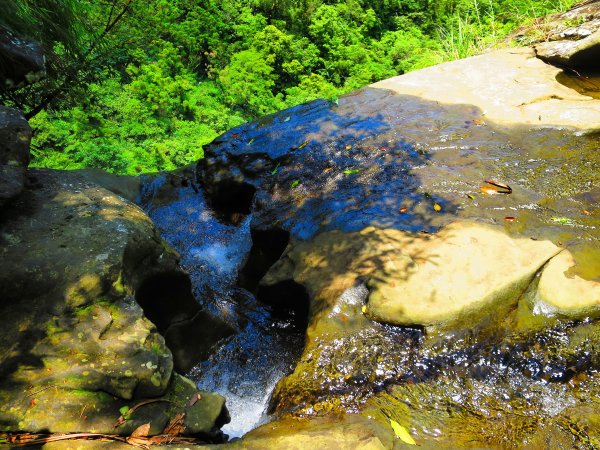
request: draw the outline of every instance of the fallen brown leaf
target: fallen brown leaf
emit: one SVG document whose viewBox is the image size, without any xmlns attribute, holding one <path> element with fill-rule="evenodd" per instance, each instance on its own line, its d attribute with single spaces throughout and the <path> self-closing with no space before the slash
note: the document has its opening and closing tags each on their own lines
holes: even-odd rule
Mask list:
<svg viewBox="0 0 600 450">
<path fill-rule="evenodd" d="M 141 425 L 134 430 L 130 436 L 131 437 L 146 437 L 149 435 L 150 429 L 150 423 L 146 423 L 142 425 Z"/>
<path fill-rule="evenodd" d="M 176 436 L 183 434 L 186 429 L 185 423 L 184 425 L 185 412 L 181 412 L 173 416 L 165 428 L 162 433 L 163 435 Z"/>
</svg>

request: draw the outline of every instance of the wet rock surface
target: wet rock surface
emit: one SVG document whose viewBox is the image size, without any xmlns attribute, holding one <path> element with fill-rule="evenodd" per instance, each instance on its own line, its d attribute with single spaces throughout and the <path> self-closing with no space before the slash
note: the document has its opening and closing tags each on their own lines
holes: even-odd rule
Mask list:
<svg viewBox="0 0 600 450">
<path fill-rule="evenodd" d="M 143 178 L 139 202 L 170 245 L 178 251 L 189 278 L 174 266 L 178 256 L 161 242 L 144 213 L 104 190 L 67 177 L 75 195 L 35 197 L 52 177 L 40 171 L 41 182 L 19 198 L 20 218 L 4 216 L 7 261 L 16 260 L 29 228 L 40 228 L 37 203 L 63 202 L 87 240 L 98 230 L 120 249 L 98 258 L 94 241 L 80 246 L 97 257 L 59 273 L 52 272 L 71 236 L 47 218 L 43 227 L 54 232 L 53 262 L 46 267 L 29 252 L 17 274 L 18 288 L 5 290 L 7 301 L 34 317 L 7 326 L 21 347 L 8 349 L 1 367 L 12 392 L 23 392 L 0 407 L 5 422 L 20 420 L 21 429 L 46 427 L 107 429 L 106 417 L 123 404 L 135 405 L 139 392 L 162 399 L 141 409 L 118 430 L 126 434 L 148 421 L 158 433 L 173 413 L 185 411 L 188 430 L 215 441 L 226 418 L 222 396 L 202 392 L 202 402 L 190 403 L 198 387 L 223 394 L 231 404 L 235 425 L 224 431 L 237 437 L 267 420 L 263 413 L 271 391 L 270 411 L 275 419 L 227 446 L 243 448 L 403 448 L 415 443 L 424 448 L 594 448 L 600 446 L 599 357 L 600 208 L 599 106 L 596 88 L 576 89 L 568 73 L 543 63 L 531 49 L 510 49 L 447 64 L 384 81 L 332 102 L 311 102 L 233 129 L 205 148 L 206 157 L 194 168 Z M 113 333 L 132 337 L 119 351 L 136 363 L 135 383 L 98 355 L 108 369 L 88 367 L 90 355 Z M 174 355 L 195 384 L 169 371 L 174 362 L 161 337 L 144 315 L 152 320 L 174 349 L 201 342 L 207 347 L 196 360 Z M 57 427 L 35 408 L 41 402 L 55 405 L 75 422 Z M 99 176 L 97 181 L 132 198 L 138 185 Z M 69 381 L 46 371 L 55 354 L 76 376 Z M 187 305 L 177 313 L 158 307 L 161 299 L 173 295 Z M 10 352 L 27 352 L 29 365 L 10 366 Z M 27 285 L 25 281 L 37 276 L 39 266 L 54 279 Z M 16 292 L 24 292 L 41 306 L 19 304 Z M 200 334 L 171 333 L 185 323 Z M 95 207 L 106 200 L 124 216 Z M 100 213 L 105 219 L 99 229 L 86 223 Z M 190 304 L 191 290 L 202 307 L 201 314 Z M 583 27 L 567 35 L 585 39 Z M 81 332 L 88 347 L 74 345 Z M 124 225 L 124 235 L 105 227 Z M 217 327 L 206 334 L 205 318 Z M 53 286 L 59 286 L 64 296 L 54 295 Z M 66 290 L 58 280 L 71 280 Z M 150 351 L 155 359 L 142 363 Z"/>
<path fill-rule="evenodd" d="M 595 412 L 598 360 L 593 356 L 598 340 L 599 223 L 598 194 L 599 177 L 597 102 L 555 82 L 559 70 L 545 65 L 528 50 L 518 49 L 441 66 L 383 82 L 341 98 L 338 103 L 315 101 L 234 129 L 209 145 L 197 168 L 197 177 L 211 206 L 232 226 L 249 220 L 252 236 L 271 236 L 275 247 L 280 235 L 290 238 L 287 248 L 254 289 L 259 300 L 282 309 L 308 309 L 309 319 L 304 350 L 293 372 L 276 385 L 270 409 L 280 416 L 327 416 L 352 413 L 374 418 L 392 434 L 391 419 L 403 426 L 423 446 L 467 447 L 470 438 L 479 447 L 503 448 L 545 444 L 559 448 L 584 447 L 598 438 L 591 424 L 580 420 L 582 408 Z M 458 80 L 472 91 L 474 75 L 496 58 L 511 62 L 502 78 L 483 83 L 488 66 L 477 85 L 483 90 L 465 95 L 448 87 Z M 430 407 L 427 419 L 417 413 L 439 393 L 437 405 L 455 405 L 438 417 Z M 500 423 L 513 424 L 520 432 L 507 435 Z M 567 399 L 555 408 L 540 404 L 559 398 Z M 272 261 L 263 250 L 261 268 Z M 463 437 L 455 435 L 473 418 Z M 464 306 L 472 297 L 480 307 Z M 524 386 L 524 398 L 515 386 Z"/>
<path fill-rule="evenodd" d="M 161 240 L 153 224 L 138 207 L 93 183 L 80 173 L 35 170 L 29 172 L 27 188 L 1 213 L 0 290 L 0 309 L 6 323 L 0 331 L 0 338 L 4 345 L 0 358 L 0 425 L 3 430 L 66 432 L 95 430 L 104 433 L 131 433 L 133 425 L 151 422 L 153 433 L 159 433 L 170 418 L 186 405 L 196 388 L 174 373 L 173 366 L 178 364 L 156 327 L 147 317 L 154 318 L 166 335 L 179 331 L 181 322 L 188 319 L 204 318 L 202 332 L 205 337 L 194 342 L 194 346 L 205 351 L 221 337 L 218 330 L 228 328 L 216 321 L 209 322 L 192 297 L 189 281 L 178 265 L 178 255 Z M 206 393 L 196 409 L 207 406 L 204 423 L 198 416 L 189 429 L 199 433 L 215 433 L 222 424 L 223 398 Z M 162 398 L 142 409 L 140 416 L 117 428 L 115 424 L 123 405 L 132 407 L 147 398 Z M 163 281 L 161 296 L 146 296 L 140 304 L 134 299 L 157 277 Z"/>
</svg>

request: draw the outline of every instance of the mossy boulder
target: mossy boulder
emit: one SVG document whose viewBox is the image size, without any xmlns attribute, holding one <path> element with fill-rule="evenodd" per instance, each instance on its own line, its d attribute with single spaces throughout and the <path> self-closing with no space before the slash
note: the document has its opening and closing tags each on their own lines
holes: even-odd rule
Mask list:
<svg viewBox="0 0 600 450">
<path fill-rule="evenodd" d="M 20 193 L 23 188 L 25 181 L 25 176 L 29 159 L 29 148 L 32 132 L 30 127 L 26 120 L 18 110 L 11 108 L 0 106 L 0 207 Z"/>
<path fill-rule="evenodd" d="M 89 180 L 81 173 L 38 170 L 30 172 L 27 189 L 2 212 L 0 218 L 0 311 L 6 322 L 0 329 L 0 341 L 4 344 L 0 356 L 0 429 L 7 431 L 35 431 L 69 432 L 94 430 L 106 433 L 129 431 L 114 428 L 120 406 L 132 406 L 147 398 L 163 398 L 168 405 L 169 390 L 181 384 L 175 373 L 173 356 L 156 326 L 147 317 L 159 319 L 163 331 L 170 333 L 188 318 L 205 322 L 205 340 L 192 343 L 201 351 L 207 351 L 215 342 L 214 328 L 227 331 L 228 327 L 207 315 L 193 299 L 186 274 L 178 267 L 178 255 L 162 241 L 153 224 L 140 208 Z M 204 416 L 206 421 L 193 429 L 207 431 L 223 410 L 222 399 L 210 407 L 211 413 Z M 155 295 L 139 296 L 149 282 Z M 161 423 L 157 423 L 153 432 L 160 432 Z M 170 416 L 158 413 L 166 421 Z"/>
</svg>

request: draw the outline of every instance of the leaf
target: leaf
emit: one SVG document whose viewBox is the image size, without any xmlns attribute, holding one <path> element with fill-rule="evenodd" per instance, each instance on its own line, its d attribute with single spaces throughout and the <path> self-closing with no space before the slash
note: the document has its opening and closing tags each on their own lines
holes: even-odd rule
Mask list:
<svg viewBox="0 0 600 450">
<path fill-rule="evenodd" d="M 496 190 L 495 188 L 488 186 L 481 186 L 480 189 L 482 192 L 489 195 L 493 195 L 498 194 L 497 188 Z"/>
<path fill-rule="evenodd" d="M 480 119 L 474 119 L 473 118 L 472 123 L 477 126 L 482 126 L 486 124 L 484 120 Z"/>
<path fill-rule="evenodd" d="M 299 148 L 297 149 L 301 149 L 305 147 L 309 142 L 310 141 L 305 141 L 297 147 Z"/>
<path fill-rule="evenodd" d="M 360 169 L 347 169 L 342 172 L 347 175 L 353 174 L 356 174 L 360 172 Z"/>
<path fill-rule="evenodd" d="M 301 180 L 297 179 L 295 180 L 291 183 L 290 188 L 293 189 L 299 185 L 300 181 Z"/>
<path fill-rule="evenodd" d="M 247 145 L 251 145 L 255 140 L 253 137 L 247 144 Z"/>
<path fill-rule="evenodd" d="M 271 175 L 275 175 L 278 171 L 280 167 L 280 166 L 279 162 L 277 165 L 271 173 Z"/>
<path fill-rule="evenodd" d="M 332 167 L 328 167 L 324 169 L 323 172 L 323 173 L 327 173 L 331 171 L 332 170 L 334 169 Z"/>
<path fill-rule="evenodd" d="M 119 413 L 122 415 L 125 415 L 129 410 L 130 409 L 129 406 L 124 406 L 119 409 Z"/>
<path fill-rule="evenodd" d="M 469 199 L 474 200 L 475 198 L 475 196 L 471 194 L 466 194 L 466 195 Z"/>
<path fill-rule="evenodd" d="M 366 313 L 367 309 L 367 306 L 365 305 L 363 305 L 361 309 L 361 310 L 363 314 Z"/>
<path fill-rule="evenodd" d="M 195 405 L 198 401 L 202 399 L 202 397 L 200 393 L 195 393 L 191 398 L 189 402 L 188 403 L 188 407 L 191 407 Z"/>
<path fill-rule="evenodd" d="M 390 423 L 393 430 L 397 437 L 404 442 L 411 445 L 416 445 L 416 443 L 412 437 L 410 435 L 407 429 L 395 421 L 391 419 L 390 418 Z"/>
<path fill-rule="evenodd" d="M 285 122 L 286 122 L 290 121 L 291 117 L 292 116 L 289 116 L 285 118 L 284 121 Z"/>
<path fill-rule="evenodd" d="M 439 203 L 434 203 L 433 207 L 436 212 L 440 212 L 442 209 L 441 205 L 437 204 Z"/>
<path fill-rule="evenodd" d="M 185 422 L 184 424 L 185 412 L 180 412 L 173 416 L 161 434 L 173 436 L 177 436 L 184 433 L 186 429 Z"/>
<path fill-rule="evenodd" d="M 352 145 L 346 145 L 345 148 L 346 150 L 350 150 L 352 147 Z"/>
<path fill-rule="evenodd" d="M 574 224 L 572 220 L 566 217 L 552 217 L 551 220 L 556 223 L 563 225 L 572 225 Z"/>
<path fill-rule="evenodd" d="M 408 211 L 408 207 L 404 206 L 400 208 L 399 211 L 401 213 L 406 213 Z"/>
<path fill-rule="evenodd" d="M 504 220 L 508 222 L 513 222 L 517 219 L 515 217 L 511 216 L 508 216 L 504 217 Z"/>
<path fill-rule="evenodd" d="M 134 438 L 137 437 L 146 437 L 149 435 L 151 426 L 150 423 L 146 423 L 142 425 L 141 425 L 134 430 L 131 434 L 130 437 Z"/>
<path fill-rule="evenodd" d="M 506 184 L 490 179 L 486 179 L 485 182 L 486 183 L 494 187 L 497 193 L 506 194 L 511 194 L 512 192 L 512 188 Z M 483 191 L 483 186 L 482 189 Z M 489 188 L 492 189 L 494 188 Z"/>
</svg>

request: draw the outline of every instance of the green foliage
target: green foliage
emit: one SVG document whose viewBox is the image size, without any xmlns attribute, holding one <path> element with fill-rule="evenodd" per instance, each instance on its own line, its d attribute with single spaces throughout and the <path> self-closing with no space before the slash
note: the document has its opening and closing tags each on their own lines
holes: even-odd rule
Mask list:
<svg viewBox="0 0 600 450">
<path fill-rule="evenodd" d="M 571 6 L 572 0 L 422 0 L 207 0 L 154 0 L 147 2 L 133 2 L 121 25 L 110 30 L 90 54 L 85 67 L 75 66 L 79 79 L 53 109 L 42 112 L 31 121 L 34 131 L 33 165 L 58 168 L 100 167 L 113 172 L 131 174 L 176 168 L 203 157 L 202 146 L 230 128 L 262 115 L 317 98 L 336 99 L 341 95 L 375 81 L 455 58 L 469 56 L 502 39 L 510 30 L 532 17 Z M 121 3 L 107 3 L 96 0 L 37 0 L 36 6 L 53 3 L 77 6 L 81 23 L 79 41 L 92 43 Z M 67 15 L 56 22 L 65 30 L 71 30 L 72 18 Z M 11 5 L 33 5 L 23 0 L 0 0 Z M 71 42 L 69 37 L 56 35 L 52 42 Z M 33 24 L 37 13 L 32 14 L 27 21 Z M 62 45 L 54 44 L 58 53 Z"/>
<path fill-rule="evenodd" d="M 63 48 L 69 51 L 77 51 L 79 44 L 79 34 L 78 23 L 75 18 L 79 11 L 79 2 L 72 0 L 0 0 L 0 9 L 2 13 L 0 17 L 0 26 L 8 29 L 19 36 L 37 40 L 45 44 L 48 51 L 52 51 L 52 44 L 60 43 Z"/>
</svg>

